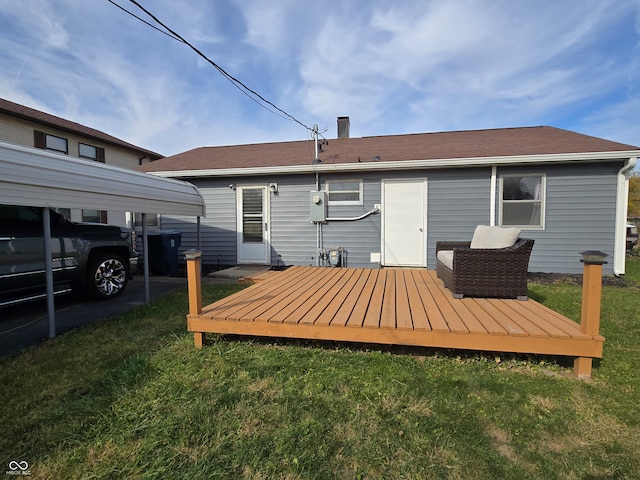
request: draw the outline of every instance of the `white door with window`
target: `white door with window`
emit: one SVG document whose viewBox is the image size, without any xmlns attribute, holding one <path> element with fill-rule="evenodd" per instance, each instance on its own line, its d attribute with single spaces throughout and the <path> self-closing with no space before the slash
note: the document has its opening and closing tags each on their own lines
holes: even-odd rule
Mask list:
<svg viewBox="0 0 640 480">
<path fill-rule="evenodd" d="M 269 198 L 268 188 L 264 186 L 253 186 L 249 187 L 237 187 L 237 263 L 242 264 L 270 264 L 269 208 L 268 202 Z"/>
<path fill-rule="evenodd" d="M 386 266 L 399 266 L 426 267 L 426 240 L 427 184 L 426 179 L 412 179 L 408 180 L 382 180 L 382 264 Z"/>
</svg>

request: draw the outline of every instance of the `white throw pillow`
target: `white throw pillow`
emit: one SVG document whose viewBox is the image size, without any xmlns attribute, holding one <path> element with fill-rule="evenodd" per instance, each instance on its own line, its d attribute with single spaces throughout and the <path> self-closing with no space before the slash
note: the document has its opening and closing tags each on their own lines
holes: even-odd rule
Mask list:
<svg viewBox="0 0 640 480">
<path fill-rule="evenodd" d="M 486 248 L 487 243 L 486 241 L 489 231 L 492 227 L 484 225 L 478 225 L 475 230 L 472 239 L 471 243 L 470 248 Z"/>
<path fill-rule="evenodd" d="M 471 244 L 471 248 L 480 249 L 498 249 L 513 246 L 518 239 L 521 232 L 519 228 L 507 227 L 508 228 L 477 225 Z"/>
</svg>

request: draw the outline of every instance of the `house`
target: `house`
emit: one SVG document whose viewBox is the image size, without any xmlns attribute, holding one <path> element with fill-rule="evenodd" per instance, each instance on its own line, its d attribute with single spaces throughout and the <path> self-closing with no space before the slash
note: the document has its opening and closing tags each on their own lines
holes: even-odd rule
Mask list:
<svg viewBox="0 0 640 480">
<path fill-rule="evenodd" d="M 247 263 L 270 265 L 343 265 L 353 267 L 402 266 L 436 268 L 435 244 L 441 240 L 469 240 L 478 224 L 521 227 L 522 236 L 536 240 L 530 263 L 530 272 L 581 273 L 580 251 L 600 250 L 610 255 L 604 273 L 625 274 L 625 226 L 629 175 L 640 154 L 640 148 L 547 126 L 349 138 L 349 117 L 339 117 L 338 138 L 320 142 L 304 141 L 198 148 L 138 167 L 141 171 L 187 180 L 200 188 L 211 214 L 200 223 L 203 264 L 232 265 Z M 182 230 L 183 249 L 196 247 L 196 226 L 189 217 L 162 216 L 162 228 Z"/>
<path fill-rule="evenodd" d="M 95 161 L 114 166 L 132 169 L 163 157 L 159 154 L 131 144 L 98 130 L 0 98 L 0 142 L 42 149 L 83 159 L 89 161 Z M 88 209 L 64 209 L 64 214 L 74 221 L 91 221 L 125 226 L 133 224 L 133 218 L 125 212 Z"/>
</svg>

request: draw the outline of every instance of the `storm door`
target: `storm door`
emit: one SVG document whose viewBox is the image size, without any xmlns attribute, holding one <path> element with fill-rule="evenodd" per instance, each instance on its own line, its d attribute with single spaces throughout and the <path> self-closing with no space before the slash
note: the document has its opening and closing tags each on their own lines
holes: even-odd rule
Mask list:
<svg viewBox="0 0 640 480">
<path fill-rule="evenodd" d="M 237 241 L 238 247 L 237 258 L 238 264 L 270 264 L 270 257 L 268 191 L 268 187 L 237 187 Z"/>
</svg>

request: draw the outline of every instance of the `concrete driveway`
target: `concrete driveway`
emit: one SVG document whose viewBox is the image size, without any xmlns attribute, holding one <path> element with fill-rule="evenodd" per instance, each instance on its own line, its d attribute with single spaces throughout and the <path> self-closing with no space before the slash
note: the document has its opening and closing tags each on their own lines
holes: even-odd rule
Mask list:
<svg viewBox="0 0 640 480">
<path fill-rule="evenodd" d="M 85 301 L 72 295 L 57 297 L 55 301 L 56 311 L 56 334 L 60 335 L 72 329 L 86 325 L 107 317 L 123 313 L 138 305 L 144 304 L 144 280 L 142 276 L 135 276 L 123 294 L 114 300 L 98 302 Z M 48 338 L 48 320 L 46 302 L 43 300 L 0 309 L 0 357 L 19 351 Z M 185 278 L 175 277 L 150 277 L 150 295 L 152 299 L 180 288 L 186 287 L 187 283 Z"/>
</svg>

